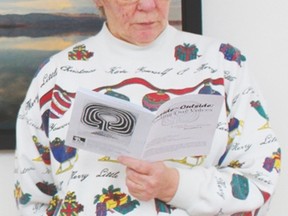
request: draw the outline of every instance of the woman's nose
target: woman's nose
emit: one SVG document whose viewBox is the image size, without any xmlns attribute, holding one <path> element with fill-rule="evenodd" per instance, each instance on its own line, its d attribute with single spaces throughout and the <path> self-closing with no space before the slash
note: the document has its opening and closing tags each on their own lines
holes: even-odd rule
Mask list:
<svg viewBox="0 0 288 216">
<path fill-rule="evenodd" d="M 156 5 L 156 1 L 158 0 L 139 0 L 138 3 L 137 8 L 138 10 L 147 11 L 155 9 Z"/>
</svg>

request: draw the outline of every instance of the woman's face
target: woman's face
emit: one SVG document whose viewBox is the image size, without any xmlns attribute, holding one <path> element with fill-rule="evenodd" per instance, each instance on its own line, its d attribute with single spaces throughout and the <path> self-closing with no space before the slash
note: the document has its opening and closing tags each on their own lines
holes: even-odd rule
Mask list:
<svg viewBox="0 0 288 216">
<path fill-rule="evenodd" d="M 159 35 L 165 28 L 168 22 L 168 15 L 170 3 L 170 0 L 94 0 L 98 7 L 102 7 L 105 13 L 109 29 L 114 36 L 118 38 L 133 44 L 140 45 L 145 45 L 150 43 L 156 39 Z"/>
</svg>

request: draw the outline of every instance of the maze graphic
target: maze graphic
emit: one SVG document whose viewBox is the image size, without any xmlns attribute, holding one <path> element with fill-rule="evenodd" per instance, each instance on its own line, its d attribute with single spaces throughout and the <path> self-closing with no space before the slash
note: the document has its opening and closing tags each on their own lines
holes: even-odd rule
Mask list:
<svg viewBox="0 0 288 216">
<path fill-rule="evenodd" d="M 83 113 L 81 120 L 83 124 L 87 125 L 104 132 L 111 133 L 123 136 L 131 136 L 132 133 L 136 124 L 136 117 L 130 112 L 124 110 L 118 109 L 113 108 L 102 104 L 89 104 L 84 108 Z"/>
</svg>

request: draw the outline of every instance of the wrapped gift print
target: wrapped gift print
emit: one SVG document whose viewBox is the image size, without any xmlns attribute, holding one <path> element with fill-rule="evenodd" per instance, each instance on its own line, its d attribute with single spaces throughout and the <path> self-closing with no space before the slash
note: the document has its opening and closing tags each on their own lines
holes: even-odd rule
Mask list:
<svg viewBox="0 0 288 216">
<path fill-rule="evenodd" d="M 194 44 L 184 43 L 184 45 L 179 45 L 175 47 L 175 59 L 178 60 L 186 62 L 192 60 L 197 59 L 198 49 Z"/>
</svg>

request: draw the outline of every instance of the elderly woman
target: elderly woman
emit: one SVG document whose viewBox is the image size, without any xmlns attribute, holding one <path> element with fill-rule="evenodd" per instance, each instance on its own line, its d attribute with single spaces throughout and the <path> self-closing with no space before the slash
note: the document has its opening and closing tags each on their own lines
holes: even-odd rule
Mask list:
<svg viewBox="0 0 288 216">
<path fill-rule="evenodd" d="M 106 215 L 149 216 L 184 216 L 245 215 L 250 216 L 263 215 L 275 188 L 280 170 L 280 149 L 275 136 L 270 126 L 261 95 L 257 89 L 253 86 L 246 69 L 246 59 L 240 51 L 228 43 L 185 32 L 178 31 L 168 24 L 169 0 L 94 0 L 107 19 L 99 33 L 64 50 L 50 58 L 41 68 L 35 76 L 20 109 L 17 122 L 17 144 L 16 163 L 17 180 L 15 184 L 15 195 L 21 215 L 69 215 L 102 216 Z M 165 161 L 149 162 L 125 156 L 116 158 L 66 146 L 65 141 L 76 91 L 80 87 L 125 99 L 135 104 L 143 105 L 152 112 L 157 106 L 171 98 L 186 94 L 215 94 L 225 96 L 225 104 L 222 109 L 209 154 L 195 157 L 175 158 Z"/>
</svg>

